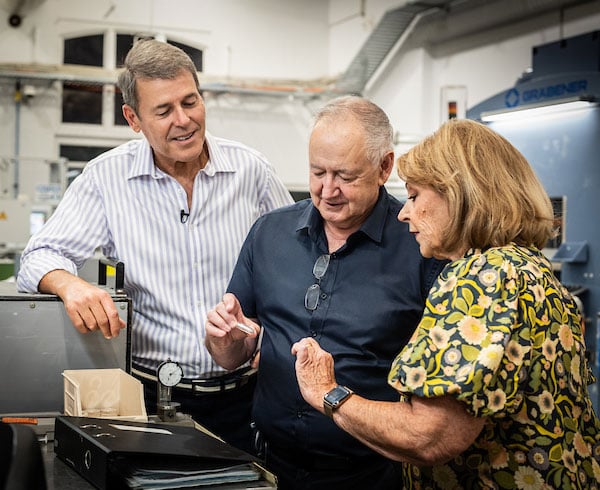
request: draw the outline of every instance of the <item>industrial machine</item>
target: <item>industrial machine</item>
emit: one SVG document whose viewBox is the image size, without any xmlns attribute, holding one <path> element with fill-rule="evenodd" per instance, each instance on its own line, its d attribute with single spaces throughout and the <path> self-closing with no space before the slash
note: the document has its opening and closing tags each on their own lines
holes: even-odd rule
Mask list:
<svg viewBox="0 0 600 490">
<path fill-rule="evenodd" d="M 524 74 L 513 86 L 483 101 L 467 111 L 467 118 L 483 121 L 514 144 L 531 163 L 554 203 L 557 221 L 561 229 L 560 235 L 546 252 L 553 262 L 557 274 L 561 280 L 582 302 L 586 320 L 586 342 L 597 379 L 600 371 L 599 341 L 600 337 L 600 231 L 597 213 L 600 208 L 600 45 L 600 30 L 534 47 L 532 51 L 532 69 Z M 598 412 L 598 384 L 589 388 Z"/>
<path fill-rule="evenodd" d="M 39 437 L 47 440 L 52 439 L 54 430 L 54 418 L 63 413 L 64 390 L 63 371 L 71 369 L 88 369 L 119 368 L 126 372 L 131 372 L 131 328 L 126 328 L 117 338 L 106 340 L 100 332 L 80 333 L 73 327 L 63 304 L 57 296 L 46 294 L 34 294 L 17 292 L 15 282 L 0 281 L 0 354 L 5 372 L 0 383 L 3 395 L 0 404 L 0 418 L 29 418 L 33 420 Z M 98 285 L 109 291 L 117 308 L 120 317 L 130 326 L 132 311 L 131 300 L 123 291 L 123 264 L 105 260 L 99 265 Z M 116 272 L 114 280 L 108 281 L 107 274 L 108 266 L 114 263 Z"/>
</svg>

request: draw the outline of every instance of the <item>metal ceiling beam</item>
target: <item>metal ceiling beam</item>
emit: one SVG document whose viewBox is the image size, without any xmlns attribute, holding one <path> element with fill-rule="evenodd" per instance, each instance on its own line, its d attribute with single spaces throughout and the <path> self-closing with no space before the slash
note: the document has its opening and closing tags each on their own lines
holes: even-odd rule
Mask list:
<svg viewBox="0 0 600 490">
<path fill-rule="evenodd" d="M 417 42 L 422 45 L 448 42 L 449 40 L 508 24 L 513 24 L 552 11 L 563 13 L 564 9 L 588 3 L 598 2 L 598 0 L 423 0 L 410 1 L 399 7 L 386 12 L 340 78 L 334 83 L 334 91 L 362 94 L 382 70 L 395 52 L 399 50 L 413 33 L 419 34 Z M 437 25 L 436 20 L 443 23 Z M 426 15 L 428 23 L 424 22 Z"/>
<path fill-rule="evenodd" d="M 349 65 L 345 72 L 335 83 L 335 91 L 361 94 L 369 81 L 395 46 L 397 46 L 399 40 L 404 40 L 416 26 L 424 14 L 446 8 L 453 2 L 449 0 L 433 0 L 429 1 L 422 1 L 410 2 L 400 7 L 387 11 Z"/>
</svg>

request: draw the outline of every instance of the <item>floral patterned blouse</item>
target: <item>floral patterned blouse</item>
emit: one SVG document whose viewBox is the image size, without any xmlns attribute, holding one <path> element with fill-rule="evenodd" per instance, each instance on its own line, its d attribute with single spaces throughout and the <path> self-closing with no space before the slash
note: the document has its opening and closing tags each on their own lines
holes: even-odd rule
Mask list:
<svg viewBox="0 0 600 490">
<path fill-rule="evenodd" d="M 473 415 L 486 418 L 484 429 L 470 448 L 444 465 L 431 467 L 404 466 L 405 489 L 600 489 L 600 423 L 594 412 L 587 388 L 594 380 L 586 358 L 580 317 L 575 302 L 553 275 L 550 264 L 539 250 L 512 245 L 502 247 L 469 251 L 466 256 L 447 265 L 430 292 L 423 317 L 411 340 L 394 361 L 389 377 L 390 384 L 403 394 L 424 397 L 451 395 L 462 401 Z"/>
</svg>

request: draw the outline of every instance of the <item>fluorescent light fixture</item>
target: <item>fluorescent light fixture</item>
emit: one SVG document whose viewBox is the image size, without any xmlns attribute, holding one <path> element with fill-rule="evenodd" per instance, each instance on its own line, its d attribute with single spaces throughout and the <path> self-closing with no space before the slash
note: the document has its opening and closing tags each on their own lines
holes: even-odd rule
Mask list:
<svg viewBox="0 0 600 490">
<path fill-rule="evenodd" d="M 558 113 L 588 108 L 599 105 L 595 97 L 574 97 L 572 98 L 562 99 L 551 102 L 527 105 L 505 110 L 489 111 L 482 112 L 480 118 L 482 122 L 493 122 L 509 120 L 513 120 Z"/>
</svg>

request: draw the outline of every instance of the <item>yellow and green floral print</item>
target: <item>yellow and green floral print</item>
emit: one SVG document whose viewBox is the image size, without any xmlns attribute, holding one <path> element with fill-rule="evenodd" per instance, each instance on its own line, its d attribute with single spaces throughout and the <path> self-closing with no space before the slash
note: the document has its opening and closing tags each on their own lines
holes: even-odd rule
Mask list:
<svg viewBox="0 0 600 490">
<path fill-rule="evenodd" d="M 405 466 L 405 488 L 421 489 L 506 489 L 541 490 L 600 489 L 600 422 L 595 416 L 586 385 L 594 381 L 587 361 L 579 311 L 572 298 L 556 279 L 549 263 L 539 250 L 512 245 L 503 247 L 469 251 L 466 256 L 447 265 L 429 294 L 423 318 L 409 343 L 393 362 L 389 377 L 390 384 L 404 395 L 426 397 L 451 395 L 462 401 L 473 415 L 487 418 L 484 429 L 470 448 L 443 466 L 431 467 Z"/>
</svg>

